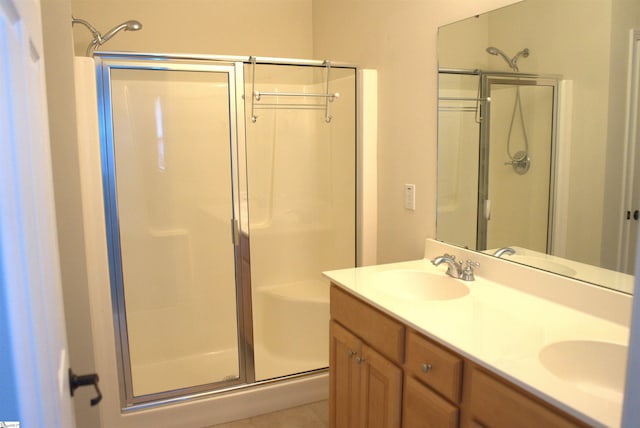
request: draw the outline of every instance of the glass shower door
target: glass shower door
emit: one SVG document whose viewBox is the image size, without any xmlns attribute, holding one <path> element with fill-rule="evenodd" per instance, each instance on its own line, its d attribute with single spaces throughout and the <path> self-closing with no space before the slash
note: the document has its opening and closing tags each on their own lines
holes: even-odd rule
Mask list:
<svg viewBox="0 0 640 428">
<path fill-rule="evenodd" d="M 238 304 L 242 291 L 237 289 L 235 226 L 239 220 L 239 205 L 235 196 L 238 192 L 235 112 L 235 66 L 162 65 L 161 69 L 146 62 L 116 61 L 105 68 L 104 109 L 109 123 L 103 151 L 103 163 L 113 297 L 117 304 L 116 325 L 119 329 L 124 399 L 126 405 L 203 390 L 244 382 L 244 358 L 240 341 L 243 315 Z"/>
<path fill-rule="evenodd" d="M 479 212 L 479 249 L 494 249 L 507 246 L 517 246 L 548 254 L 552 244 L 550 238 L 552 229 L 555 131 L 556 80 L 539 78 L 485 76 L 486 97 L 490 97 L 488 120 L 483 124 L 484 142 L 481 148 L 481 169 L 480 206 L 484 207 Z"/>
<path fill-rule="evenodd" d="M 250 235 L 250 248 L 255 374 L 257 381 L 271 379 L 326 368 L 329 362 L 329 286 L 321 272 L 355 266 L 356 134 L 354 116 L 356 101 L 356 69 L 345 67 L 332 67 L 330 71 L 324 66 L 293 66 L 258 63 L 254 68 L 247 64 L 245 74 L 253 77 L 246 82 L 247 186 L 246 202 L 249 207 L 249 218 L 241 229 Z M 321 96 L 328 93 L 339 93 L 335 100 L 327 101 Z M 258 102 L 254 90 L 264 93 Z M 330 103 L 330 119 L 324 108 Z"/>
<path fill-rule="evenodd" d="M 438 197 L 437 210 L 437 239 L 447 242 L 452 242 L 470 249 L 476 249 L 477 235 L 478 154 L 481 116 L 484 106 L 479 98 L 478 88 L 481 78 L 476 74 L 465 74 L 457 72 L 441 72 L 439 74 L 438 131 L 438 171 L 437 193 Z"/>
</svg>

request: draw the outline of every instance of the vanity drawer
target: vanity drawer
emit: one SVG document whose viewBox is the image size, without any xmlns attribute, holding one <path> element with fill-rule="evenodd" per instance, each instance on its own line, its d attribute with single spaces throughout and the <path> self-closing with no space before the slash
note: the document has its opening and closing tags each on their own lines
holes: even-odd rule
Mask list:
<svg viewBox="0 0 640 428">
<path fill-rule="evenodd" d="M 457 407 L 447 401 L 412 377 L 405 377 L 402 414 L 403 428 L 431 427 L 436 428 L 454 428 L 458 427 L 459 419 L 459 411 Z"/>
<path fill-rule="evenodd" d="M 541 427 L 550 428 L 586 427 L 586 425 L 536 399 L 529 397 L 526 393 L 511 386 L 474 366 L 470 371 L 471 375 L 470 383 L 470 410 L 474 422 L 492 428 L 508 427 L 535 428 Z"/>
<path fill-rule="evenodd" d="M 403 325 L 389 317 L 334 285 L 332 285 L 330 292 L 330 304 L 331 318 L 341 324 L 389 359 L 399 364 L 403 363 L 404 349 L 404 337 L 405 329 Z"/>
<path fill-rule="evenodd" d="M 455 403 L 460 403 L 462 374 L 463 363 L 462 359 L 454 354 L 449 352 L 433 342 L 413 331 L 409 331 L 407 335 L 406 346 L 406 355 L 405 368 L 410 374 L 431 387 L 448 399 Z"/>
</svg>

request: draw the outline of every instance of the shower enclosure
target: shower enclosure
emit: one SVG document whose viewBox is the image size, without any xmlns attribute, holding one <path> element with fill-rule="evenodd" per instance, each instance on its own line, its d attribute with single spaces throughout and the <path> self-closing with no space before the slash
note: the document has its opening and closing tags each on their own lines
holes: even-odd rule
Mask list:
<svg viewBox="0 0 640 428">
<path fill-rule="evenodd" d="M 122 409 L 249 385 L 325 369 L 328 364 L 328 290 L 321 271 L 355 266 L 355 104 L 356 68 L 316 61 L 99 53 L 95 54 L 101 122 L 102 175 L 114 325 Z"/>
<path fill-rule="evenodd" d="M 493 249 L 515 245 L 546 253 L 550 252 L 552 245 L 556 126 L 558 87 L 558 79 L 519 73 L 498 73 L 458 70 L 440 70 L 439 75 L 438 183 L 438 239 L 479 250 Z"/>
</svg>

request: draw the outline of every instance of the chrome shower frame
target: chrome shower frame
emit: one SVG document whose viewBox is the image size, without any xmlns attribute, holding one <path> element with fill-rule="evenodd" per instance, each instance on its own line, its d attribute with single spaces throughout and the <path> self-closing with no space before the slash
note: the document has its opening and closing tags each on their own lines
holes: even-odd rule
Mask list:
<svg viewBox="0 0 640 428">
<path fill-rule="evenodd" d="M 479 126 L 478 132 L 479 148 L 476 229 L 476 250 L 487 250 L 487 237 L 488 221 L 485 214 L 487 207 L 487 201 L 489 186 L 488 178 L 489 168 L 489 152 L 491 96 L 490 89 L 490 84 L 506 84 L 522 86 L 553 86 L 551 153 L 547 236 L 547 250 L 549 254 L 553 246 L 553 225 L 554 221 L 557 173 L 557 136 L 559 83 L 562 77 L 558 75 L 544 75 L 527 73 L 507 72 L 446 68 L 440 68 L 438 73 L 477 76 L 479 89 L 476 107 L 476 117 L 481 118 L 477 122 Z"/>
<path fill-rule="evenodd" d="M 242 218 L 248 218 L 247 206 L 240 204 L 240 192 L 247 187 L 247 170 L 241 163 L 244 156 L 246 107 L 245 94 L 246 77 L 243 68 L 253 63 L 275 65 L 303 66 L 325 68 L 327 61 L 305 60 L 265 57 L 173 54 L 168 53 L 131 53 L 102 51 L 95 52 L 96 76 L 98 84 L 98 109 L 101 117 L 100 132 L 105 219 L 109 257 L 110 286 L 120 399 L 120 406 L 123 412 L 132 412 L 187 401 L 278 382 L 327 373 L 327 367 L 256 382 L 253 353 L 252 318 L 251 308 L 245 302 L 251 302 L 251 289 L 245 286 L 247 278 L 243 278 L 241 271 L 237 270 L 238 338 L 240 353 L 240 380 L 198 386 L 141 396 L 134 396 L 133 391 L 124 306 L 124 291 L 122 285 L 122 268 L 120 264 L 111 262 L 120 258 L 118 229 L 118 219 L 115 195 L 115 176 L 109 165 L 113 165 L 113 150 L 108 141 L 113 141 L 112 117 L 110 111 L 111 98 L 110 75 L 113 69 L 146 69 L 176 71 L 201 71 L 227 69 L 232 77 L 230 93 L 235 103 L 230 106 L 234 112 L 231 127 L 235 134 L 232 144 L 233 148 L 234 191 L 233 210 Z M 354 69 L 357 80 L 358 68 L 354 65 L 332 62 L 330 67 Z M 236 252 L 242 251 L 240 239 Z"/>
<path fill-rule="evenodd" d="M 490 72 L 480 71 L 479 75 L 481 91 L 480 96 L 484 98 L 491 98 L 491 85 L 497 84 L 514 86 L 518 88 L 522 86 L 551 86 L 553 91 L 552 98 L 551 153 L 549 191 L 549 201 L 547 219 L 547 228 L 546 251 L 549 255 L 553 247 L 553 229 L 555 206 L 555 194 L 556 182 L 558 102 L 559 76 L 555 76 L 512 72 Z M 488 219 L 486 214 L 489 209 L 488 205 L 489 181 L 490 128 L 491 120 L 491 102 L 480 107 L 487 110 L 481 113 L 484 119 L 480 124 L 480 141 L 479 164 L 477 233 L 476 248 L 480 250 L 487 250 L 487 243 Z"/>
<path fill-rule="evenodd" d="M 182 395 L 184 391 L 170 391 L 138 396 L 134 396 L 126 320 L 119 223 L 116 190 L 113 120 L 111 113 L 111 84 L 110 77 L 113 70 L 152 70 L 227 73 L 229 82 L 230 109 L 244 111 L 244 101 L 241 95 L 243 91 L 243 67 L 237 63 L 229 62 L 206 63 L 202 61 L 191 61 L 187 63 L 167 62 L 160 64 L 129 55 L 96 53 L 95 59 L 98 85 L 98 96 L 99 112 L 104 121 L 101 125 L 101 148 L 103 187 L 111 290 L 118 359 L 118 367 L 121 405 L 123 409 L 131 409 L 148 402 L 163 402 Z M 227 388 L 244 383 L 253 376 L 254 366 L 251 352 L 253 346 L 248 335 L 244 334 L 247 325 L 251 324 L 251 312 L 243 310 L 242 302 L 252 297 L 245 295 L 249 290 L 243 290 L 241 269 L 236 268 L 236 299 L 238 324 L 239 378 L 234 380 L 196 386 L 188 388 L 191 394 L 200 394 L 213 388 L 220 389 Z M 240 146 L 239 141 L 244 141 L 244 128 L 239 126 L 237 117 L 230 114 L 231 158 L 233 205 L 233 220 L 237 221 L 245 215 L 241 210 L 239 195 L 242 190 L 239 155 Z M 238 241 L 235 246 L 236 254 L 242 250 Z"/>
</svg>

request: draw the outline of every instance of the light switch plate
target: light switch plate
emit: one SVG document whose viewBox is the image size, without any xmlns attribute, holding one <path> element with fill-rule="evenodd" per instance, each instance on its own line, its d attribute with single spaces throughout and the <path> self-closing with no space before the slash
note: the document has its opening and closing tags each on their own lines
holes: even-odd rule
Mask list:
<svg viewBox="0 0 640 428">
<path fill-rule="evenodd" d="M 404 187 L 404 208 L 410 210 L 415 210 L 415 184 L 405 184 Z"/>
</svg>

